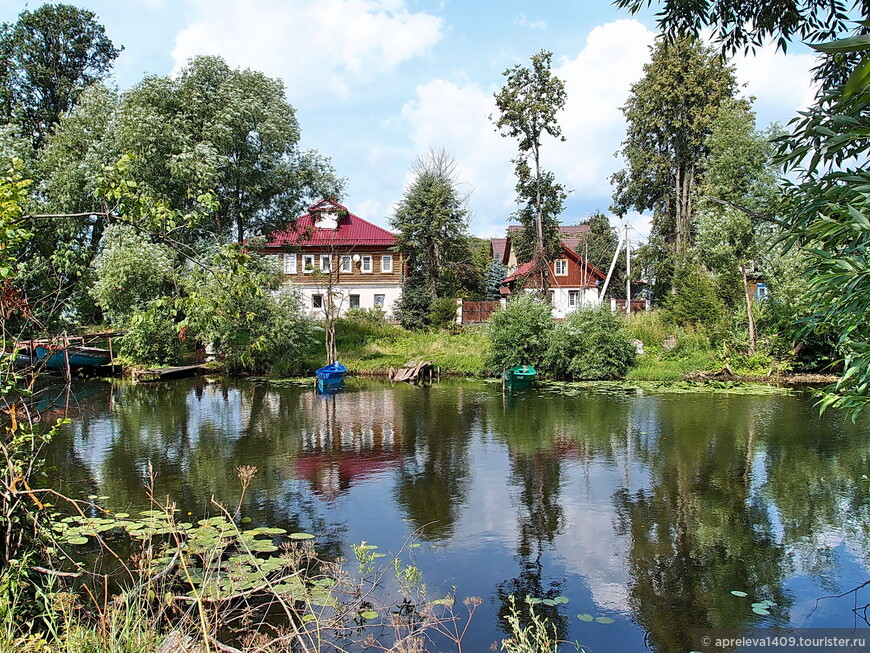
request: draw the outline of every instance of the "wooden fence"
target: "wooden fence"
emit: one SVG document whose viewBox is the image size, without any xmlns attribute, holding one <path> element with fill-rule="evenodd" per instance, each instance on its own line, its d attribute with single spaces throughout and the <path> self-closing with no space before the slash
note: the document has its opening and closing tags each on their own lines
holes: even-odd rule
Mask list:
<svg viewBox="0 0 870 653">
<path fill-rule="evenodd" d="M 463 300 L 459 307 L 461 318 L 461 323 L 465 324 L 486 322 L 494 312 L 498 310 L 500 306 L 500 301 L 475 301 Z"/>
</svg>

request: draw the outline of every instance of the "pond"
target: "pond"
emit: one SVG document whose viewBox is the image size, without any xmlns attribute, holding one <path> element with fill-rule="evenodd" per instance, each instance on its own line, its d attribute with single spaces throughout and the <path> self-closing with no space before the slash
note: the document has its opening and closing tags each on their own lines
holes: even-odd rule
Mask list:
<svg viewBox="0 0 870 653">
<path fill-rule="evenodd" d="M 702 392 L 538 390 L 504 397 L 498 384 L 448 380 L 425 388 L 352 378 L 340 393 L 323 397 L 310 388 L 203 377 L 159 384 L 92 382 L 75 387 L 78 414 L 51 446 L 50 462 L 58 489 L 77 496 L 104 495 L 113 511 L 148 507 L 144 489 L 150 463 L 156 477 L 155 496 L 170 495 L 184 514 L 208 515 L 211 498 L 233 506 L 241 493 L 235 467 L 252 464 L 258 468 L 241 512 L 257 524 L 316 534 L 317 547 L 328 555 L 353 557 L 350 545 L 366 540 L 385 552 L 399 552 L 412 533 L 419 532 L 414 555 L 430 593 L 482 598 L 464 643 L 465 650 L 485 651 L 506 635 L 501 626 L 509 595 L 569 599 L 544 610 L 559 621 L 562 635 L 599 651 L 690 651 L 698 627 L 854 627 L 856 596 L 818 599 L 848 591 L 869 576 L 870 504 L 862 475 L 870 472 L 867 420 L 854 425 L 835 412 L 819 418 L 812 398 L 799 392 L 762 395 Z M 771 601 L 769 615 L 754 613 L 752 602 Z M 870 590 L 857 595 L 857 606 L 870 602 Z"/>
</svg>

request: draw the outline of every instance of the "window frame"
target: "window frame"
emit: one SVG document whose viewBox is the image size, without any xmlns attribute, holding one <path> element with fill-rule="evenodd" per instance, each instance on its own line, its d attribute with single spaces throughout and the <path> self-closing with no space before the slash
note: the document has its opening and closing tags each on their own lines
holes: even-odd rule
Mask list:
<svg viewBox="0 0 870 653">
<path fill-rule="evenodd" d="M 568 307 L 578 307 L 580 304 L 580 292 L 576 290 L 569 290 L 568 293 Z"/>
<path fill-rule="evenodd" d="M 373 274 L 373 255 L 362 255 L 360 263 L 361 263 L 360 268 L 361 273 L 366 274 Z M 368 269 L 366 269 L 366 262 L 368 262 Z"/>
<path fill-rule="evenodd" d="M 323 298 L 324 298 L 323 294 L 317 293 L 312 294 L 311 298 L 312 310 L 323 310 Z"/>
<path fill-rule="evenodd" d="M 379 294 L 374 294 L 374 301 L 373 306 L 377 308 L 385 308 L 386 295 L 378 293 Z M 380 297 L 380 303 L 378 302 Z"/>
<path fill-rule="evenodd" d="M 352 255 L 342 255 L 340 265 L 340 272 L 347 274 L 352 273 L 353 269 Z"/>
<path fill-rule="evenodd" d="M 349 294 L 348 297 L 349 304 L 348 305 L 350 309 L 357 308 L 361 308 L 361 296 L 357 293 L 353 294 Z M 354 300 L 357 302 L 354 304 Z"/>
<path fill-rule="evenodd" d="M 298 270 L 297 265 L 297 253 L 285 253 L 283 256 L 283 274 L 288 275 L 296 275 Z"/>
<path fill-rule="evenodd" d="M 320 271 L 326 273 L 332 273 L 332 254 L 320 254 L 319 257 Z M 324 261 L 327 264 L 324 268 Z"/>
<path fill-rule="evenodd" d="M 554 276 L 568 276 L 568 259 L 555 259 L 553 265 L 554 263 Z M 560 265 L 564 267 L 564 272 L 559 272 Z"/>
<path fill-rule="evenodd" d="M 315 258 L 315 254 L 302 254 L 302 260 L 303 274 L 312 274 L 315 270 L 314 266 Z"/>
<path fill-rule="evenodd" d="M 385 274 L 393 274 L 393 255 L 381 255 L 381 272 Z M 389 262 L 389 267 L 385 266 L 385 262 Z"/>
</svg>

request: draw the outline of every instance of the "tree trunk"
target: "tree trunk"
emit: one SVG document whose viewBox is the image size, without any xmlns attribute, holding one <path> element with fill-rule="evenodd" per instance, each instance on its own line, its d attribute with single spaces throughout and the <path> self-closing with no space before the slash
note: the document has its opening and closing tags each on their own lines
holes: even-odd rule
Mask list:
<svg viewBox="0 0 870 653">
<path fill-rule="evenodd" d="M 539 276 L 539 284 L 544 295 L 547 295 L 549 285 L 548 264 L 544 246 L 543 227 L 542 223 L 543 219 L 541 201 L 541 179 L 539 157 L 539 150 L 535 146 L 534 153 L 536 176 L 536 232 L 534 260 L 534 273 Z"/>
<path fill-rule="evenodd" d="M 744 289 L 746 302 L 748 322 L 749 340 L 749 354 L 752 355 L 756 352 L 756 331 L 752 305 L 752 300 L 747 273 L 745 268 L 742 264 L 740 268 L 743 279 Z"/>
</svg>

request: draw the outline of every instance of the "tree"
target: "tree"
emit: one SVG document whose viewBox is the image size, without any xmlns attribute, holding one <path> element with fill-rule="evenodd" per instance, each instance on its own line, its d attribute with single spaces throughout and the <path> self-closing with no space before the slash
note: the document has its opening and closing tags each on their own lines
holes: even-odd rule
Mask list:
<svg viewBox="0 0 870 653">
<path fill-rule="evenodd" d="M 398 250 L 405 255 L 409 269 L 409 280 L 413 285 L 418 283 L 430 293 L 433 298 L 453 296 L 459 289 L 463 269 L 473 268 L 467 232 L 469 214 L 466 195 L 460 192 L 455 159 L 444 150 L 430 150 L 425 156 L 417 158 L 412 165 L 413 179 L 407 188 L 391 219 L 391 226 L 397 230 Z"/>
<path fill-rule="evenodd" d="M 133 174 L 156 196 L 181 209 L 190 205 L 199 193 L 210 188 L 214 193 L 218 208 L 212 215 L 209 229 L 242 243 L 247 236 L 271 231 L 320 197 L 339 197 L 345 181 L 337 178 L 328 159 L 316 152 L 299 150 L 300 129 L 292 106 L 286 101 L 283 83 L 256 71 L 232 69 L 219 57 L 196 57 L 174 78 L 148 77 L 123 96 L 116 121 L 115 146 L 120 152 L 135 154 Z"/>
<path fill-rule="evenodd" d="M 89 85 L 106 77 L 120 52 L 106 35 L 93 12 L 62 4 L 54 5 L 46 4 L 33 11 L 23 10 L 14 26 L 6 26 L 0 37 L 0 47 L 6 66 L 0 75 L 3 91 L 2 101 L 7 110 L 2 114 L 19 125 L 23 134 L 30 139 L 35 149 L 40 149 L 55 124 L 73 108 L 79 96 Z"/>
<path fill-rule="evenodd" d="M 526 365 L 541 366 L 549 344 L 553 327 L 552 306 L 527 293 L 520 293 L 509 301 L 507 307 L 494 313 L 487 324 L 490 346 L 486 359 L 486 366 L 492 373 L 499 373 L 508 368 L 518 365 Z"/>
<path fill-rule="evenodd" d="M 795 36 L 817 42 L 813 47 L 826 55 L 815 72 L 822 84 L 815 106 L 794 121 L 791 134 L 782 140 L 778 158 L 799 178 L 798 183 L 786 182 L 788 200 L 794 209 L 783 217 L 791 245 L 801 244 L 808 256 L 816 329 L 835 333 L 845 360 L 844 373 L 836 387 L 824 398 L 823 407 L 833 405 L 847 408 L 854 418 L 870 401 L 870 330 L 865 316 L 870 312 L 870 263 L 867 258 L 869 201 L 865 191 L 870 176 L 862 164 L 870 151 L 870 117 L 870 37 L 865 33 L 870 6 L 863 0 L 852 5 L 861 20 L 852 22 L 848 6 L 844 1 L 791 0 L 771 6 L 764 3 L 733 3 L 726 0 L 706 0 L 694 3 L 668 4 L 659 19 L 669 39 L 708 26 L 713 27 L 726 55 L 742 48 L 751 49 L 771 38 L 784 50 Z M 617 0 L 617 4 L 635 12 L 652 0 Z"/>
<path fill-rule="evenodd" d="M 544 133 L 559 140 L 564 140 L 555 115 L 564 108 L 566 96 L 564 83 L 551 73 L 551 52 L 543 50 L 531 57 L 531 67 L 515 66 L 502 73 L 506 78 L 504 86 L 495 95 L 496 104 L 500 114 L 495 123 L 502 136 L 517 139 L 519 152 L 513 161 L 517 178 L 517 199 L 523 205 L 513 217 L 524 226 L 524 234 L 519 243 L 521 255 L 534 263 L 532 274 L 539 276 L 541 289 L 547 290 L 548 282 L 548 261 L 555 257 L 559 249 L 558 217 L 564 209 L 564 201 L 567 196 L 562 185 L 557 183 L 553 174 L 543 169 L 541 165 L 542 138 Z"/>
<path fill-rule="evenodd" d="M 626 138 L 619 153 L 626 159 L 626 167 L 612 176 L 611 181 L 615 185 L 612 210 L 621 217 L 630 209 L 654 211 L 650 242 L 654 250 L 665 252 L 666 259 L 654 262 L 653 273 L 659 295 L 670 291 L 672 271 L 676 261 L 685 255 L 692 243 L 693 189 L 703 174 L 703 159 L 707 152 L 705 143 L 720 103 L 734 95 L 736 84 L 733 68 L 695 38 L 677 38 L 670 42 L 662 40 L 653 47 L 651 61 L 644 66 L 644 77 L 632 86 L 629 99 L 622 109 L 628 123 Z"/>
<path fill-rule="evenodd" d="M 756 352 L 756 331 L 749 272 L 758 263 L 771 231 L 771 223 L 752 216 L 767 213 L 774 207 L 777 193 L 776 170 L 772 162 L 774 147 L 768 136 L 756 131 L 754 114 L 744 101 L 727 100 L 721 106 L 706 142 L 708 153 L 705 162 L 706 173 L 703 182 L 698 188 L 698 247 L 707 266 L 715 270 L 739 273 L 743 286 L 748 326 L 750 355 Z"/>
</svg>

